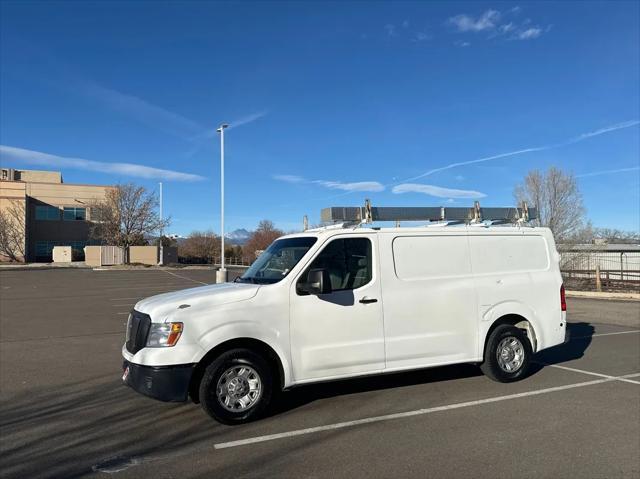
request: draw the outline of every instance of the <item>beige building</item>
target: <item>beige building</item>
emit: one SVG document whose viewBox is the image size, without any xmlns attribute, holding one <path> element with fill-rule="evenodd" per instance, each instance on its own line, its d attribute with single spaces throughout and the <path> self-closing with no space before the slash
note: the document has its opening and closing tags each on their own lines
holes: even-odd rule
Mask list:
<svg viewBox="0 0 640 479">
<path fill-rule="evenodd" d="M 72 246 L 75 260 L 83 260 L 83 249 L 89 242 L 89 223 L 92 219 L 91 205 L 103 199 L 110 186 L 104 186 L 63 183 L 61 172 L 10 169 L 2 167 L 0 171 L 0 211 L 6 216 L 10 216 L 15 222 L 24 214 L 24 223 L 14 225 L 23 230 L 26 261 L 51 262 L 53 246 Z M 0 252 L 0 260 L 6 259 Z"/>
</svg>

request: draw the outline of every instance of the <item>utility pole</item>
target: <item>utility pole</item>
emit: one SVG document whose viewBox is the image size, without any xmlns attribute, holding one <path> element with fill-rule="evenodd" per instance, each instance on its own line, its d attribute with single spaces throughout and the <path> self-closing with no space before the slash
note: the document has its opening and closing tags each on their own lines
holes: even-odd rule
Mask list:
<svg viewBox="0 0 640 479">
<path fill-rule="evenodd" d="M 161 266 L 163 265 L 163 197 L 162 182 L 159 182 L 159 193 L 160 201 L 159 199 L 160 219 L 161 223 L 160 230 L 160 235 L 159 256 L 159 260 L 158 264 Z"/>
<path fill-rule="evenodd" d="M 227 282 L 227 271 L 225 267 L 224 231 L 224 130 L 230 125 L 226 124 L 222 124 L 216 131 L 220 134 L 220 143 L 221 151 L 220 155 L 221 159 L 221 171 L 220 175 L 221 187 L 221 268 L 216 273 L 216 283 L 223 283 Z"/>
</svg>

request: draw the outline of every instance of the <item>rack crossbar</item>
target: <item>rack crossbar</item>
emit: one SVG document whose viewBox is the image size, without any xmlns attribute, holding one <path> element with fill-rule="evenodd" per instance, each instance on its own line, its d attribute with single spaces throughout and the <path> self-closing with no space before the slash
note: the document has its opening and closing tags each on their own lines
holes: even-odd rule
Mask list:
<svg viewBox="0 0 640 479">
<path fill-rule="evenodd" d="M 372 207 L 368 199 L 364 207 L 329 207 L 321 210 L 321 222 L 326 223 L 336 223 L 340 222 L 349 223 L 369 223 L 379 221 L 456 221 L 469 222 L 496 221 L 515 222 L 522 221 L 526 222 L 538 218 L 536 208 L 529 208 L 524 202 L 522 207 L 480 207 L 478 201 L 472 208 L 464 207 Z"/>
</svg>

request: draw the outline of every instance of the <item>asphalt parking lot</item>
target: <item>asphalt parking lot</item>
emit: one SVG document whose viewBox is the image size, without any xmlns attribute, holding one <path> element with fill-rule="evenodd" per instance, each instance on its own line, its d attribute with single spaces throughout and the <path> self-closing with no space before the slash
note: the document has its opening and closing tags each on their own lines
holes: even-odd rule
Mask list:
<svg viewBox="0 0 640 479">
<path fill-rule="evenodd" d="M 640 302 L 569 299 L 570 343 L 538 354 L 536 372 L 520 383 L 498 384 L 482 376 L 476 366 L 466 365 L 301 387 L 284 394 L 281 404 L 269 417 L 254 423 L 232 427 L 213 423 L 196 404 L 165 404 L 141 396 L 121 384 L 121 349 L 128 310 L 143 296 L 214 282 L 215 272 L 206 270 L 164 270 L 104 271 L 57 269 L 32 271 L 0 271 L 0 476 L 5 477 L 72 477 L 110 475 L 117 477 L 350 477 L 640 477 Z"/>
</svg>

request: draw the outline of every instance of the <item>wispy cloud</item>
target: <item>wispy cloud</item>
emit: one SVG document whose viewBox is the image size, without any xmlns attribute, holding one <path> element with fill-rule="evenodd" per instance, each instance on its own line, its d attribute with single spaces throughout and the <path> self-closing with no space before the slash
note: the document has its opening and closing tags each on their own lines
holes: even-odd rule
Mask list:
<svg viewBox="0 0 640 479">
<path fill-rule="evenodd" d="M 542 33 L 542 29 L 538 27 L 533 27 L 517 32 L 516 34 L 516 38 L 520 40 L 524 40 L 538 38 Z"/>
<path fill-rule="evenodd" d="M 514 7 L 504 13 L 497 10 L 489 9 L 477 16 L 469 14 L 459 14 L 449 18 L 446 23 L 454 28 L 457 33 L 483 33 L 488 34 L 488 38 L 492 38 L 506 36 L 511 40 L 531 40 L 539 37 L 550 28 L 544 29 L 536 25 L 530 25 L 532 20 L 528 19 L 521 21 L 516 18 L 521 11 L 521 7 Z"/>
<path fill-rule="evenodd" d="M 385 186 L 378 182 L 374 181 L 348 182 L 321 180 L 309 180 L 296 175 L 282 174 L 273 174 L 272 178 L 279 181 L 295 184 L 311 184 L 321 186 L 329 189 L 345 191 L 346 192 L 379 192 L 384 190 Z"/>
<path fill-rule="evenodd" d="M 447 198 L 451 199 L 455 198 L 466 199 L 476 199 L 486 197 L 484 193 L 472 190 L 464 190 L 447 188 L 431 185 L 409 183 L 405 183 L 393 187 L 392 191 L 394 194 L 413 193 L 419 193 L 441 198 Z"/>
<path fill-rule="evenodd" d="M 108 108 L 126 115 L 146 125 L 185 139 L 189 139 L 207 130 L 204 126 L 185 117 L 133 95 L 123 93 L 103 86 L 93 81 L 78 81 L 77 91 L 97 101 Z"/>
<path fill-rule="evenodd" d="M 452 163 L 447 165 L 429 170 L 419 175 L 403 180 L 404 182 L 420 179 L 442 171 L 448 170 L 462 166 L 470 165 L 524 154 L 534 152 L 543 151 L 570 145 L 583 141 L 587 139 L 614 131 L 631 127 L 640 124 L 640 120 L 633 120 L 622 122 L 589 132 L 577 136 L 559 143 L 551 144 L 542 146 L 526 148 L 472 160 Z"/>
<path fill-rule="evenodd" d="M 136 96 L 105 87 L 93 81 L 78 80 L 74 82 L 78 86 L 76 90 L 88 97 L 100 103 L 107 108 L 117 111 L 139 122 L 148 126 L 198 144 L 205 140 L 216 136 L 216 129 L 218 125 L 214 127 L 206 126 L 167 109 Z M 268 110 L 256 112 L 237 119 L 229 123 L 229 129 L 237 128 L 255 121 L 267 115 Z"/>
<path fill-rule="evenodd" d="M 567 143 L 575 143 L 591 137 L 597 136 L 603 134 L 621 129 L 632 127 L 640 124 L 640 120 L 632 120 L 628 121 L 622 122 L 589 132 L 579 135 L 569 140 Z"/>
<path fill-rule="evenodd" d="M 481 14 L 478 18 L 467 14 L 460 14 L 449 18 L 448 23 L 452 25 L 460 32 L 479 32 L 494 29 L 501 18 L 501 13 L 498 11 L 490 9 Z"/>
<path fill-rule="evenodd" d="M 114 162 L 103 162 L 77 158 L 64 157 L 31 150 L 3 145 L 0 145 L 0 156 L 3 164 L 13 161 L 54 168 L 60 168 L 84 170 L 131 177 L 172 181 L 185 181 L 190 182 L 204 180 L 203 176 L 175 171 L 156 168 L 138 164 Z"/>
<path fill-rule="evenodd" d="M 251 123 L 267 115 L 269 113 L 266 111 L 260 111 L 235 120 L 230 123 L 229 129 L 237 128 L 244 125 Z"/>
<path fill-rule="evenodd" d="M 508 22 L 510 23 L 503 24 L 499 26 L 499 29 L 500 33 L 505 34 L 511 32 L 516 29 L 516 27 L 513 22 Z"/>
<path fill-rule="evenodd" d="M 258 120 L 262 118 L 269 113 L 266 111 L 260 111 L 240 118 L 228 123 L 230 126 L 226 129 L 231 130 L 240 127 Z M 208 130 L 195 138 L 196 140 L 204 138 L 208 138 L 209 139 L 214 137 L 218 134 L 217 130 L 219 126 L 218 124 L 216 127 Z"/>
<path fill-rule="evenodd" d="M 384 190 L 386 188 L 381 183 L 374 181 L 353 182 L 347 183 L 336 181 L 314 180 L 313 183 L 332 189 L 351 192 L 379 192 Z"/>
<path fill-rule="evenodd" d="M 592 172 L 576 175 L 577 178 L 581 178 L 598 176 L 605 175 L 621 173 L 636 171 L 640 171 L 640 167 L 636 166 L 637 167 L 631 167 L 615 169 L 598 171 Z"/>
</svg>

